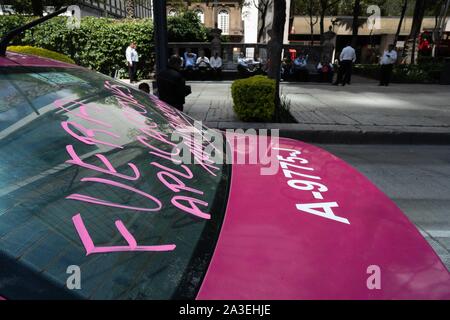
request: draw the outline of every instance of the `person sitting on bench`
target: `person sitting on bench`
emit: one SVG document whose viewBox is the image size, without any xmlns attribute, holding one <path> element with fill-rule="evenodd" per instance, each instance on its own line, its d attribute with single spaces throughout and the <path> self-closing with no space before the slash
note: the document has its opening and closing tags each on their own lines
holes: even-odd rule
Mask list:
<svg viewBox="0 0 450 320">
<path fill-rule="evenodd" d="M 321 61 L 323 62 L 319 62 L 317 66 L 317 71 L 319 72 L 320 76 L 320 82 L 332 82 L 334 70 L 333 71 L 333 66 L 330 62 L 326 61 Z"/>
<path fill-rule="evenodd" d="M 220 79 L 221 77 L 222 66 L 223 64 L 222 59 L 219 55 L 218 52 L 215 52 L 214 56 L 210 58 L 210 65 L 212 69 L 213 73 L 215 79 Z"/>
</svg>

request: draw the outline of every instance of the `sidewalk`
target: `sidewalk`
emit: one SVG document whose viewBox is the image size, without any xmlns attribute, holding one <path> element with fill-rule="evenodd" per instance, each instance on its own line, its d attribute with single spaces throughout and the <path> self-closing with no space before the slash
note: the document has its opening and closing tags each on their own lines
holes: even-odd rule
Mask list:
<svg viewBox="0 0 450 320">
<path fill-rule="evenodd" d="M 203 121 L 208 127 L 221 129 L 254 128 L 280 129 L 281 135 L 311 142 L 334 143 L 407 143 L 450 144 L 450 87 L 437 85 L 403 84 L 393 84 L 389 87 L 378 87 L 376 81 L 354 76 L 352 85 L 344 87 L 318 83 L 282 83 L 281 92 L 291 100 L 291 113 L 299 123 L 295 124 L 255 123 L 241 123 L 232 110 L 231 81 L 221 82 L 190 82 L 192 94 L 186 98 L 185 112 L 194 118 Z"/>
</svg>

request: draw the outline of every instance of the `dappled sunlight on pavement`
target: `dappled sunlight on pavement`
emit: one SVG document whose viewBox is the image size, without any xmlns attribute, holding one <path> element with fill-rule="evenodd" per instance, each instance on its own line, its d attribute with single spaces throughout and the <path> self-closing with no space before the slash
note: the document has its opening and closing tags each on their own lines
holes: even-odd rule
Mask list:
<svg viewBox="0 0 450 320">
<path fill-rule="evenodd" d="M 378 87 L 377 82 L 354 76 L 352 81 L 352 85 L 343 87 L 320 83 L 282 83 L 281 88 L 282 94 L 287 96 L 291 102 L 291 113 L 300 124 L 310 125 L 343 126 L 354 126 L 359 128 L 363 126 L 375 127 L 379 129 L 385 127 L 418 128 L 422 130 L 435 129 L 450 131 L 450 91 L 448 86 L 411 84 L 393 84 L 389 87 Z M 186 99 L 186 112 L 198 120 L 206 121 L 214 126 L 221 123 L 223 127 L 228 122 L 239 122 L 232 109 L 231 86 L 231 81 L 224 82 L 191 82 L 193 94 Z"/>
</svg>

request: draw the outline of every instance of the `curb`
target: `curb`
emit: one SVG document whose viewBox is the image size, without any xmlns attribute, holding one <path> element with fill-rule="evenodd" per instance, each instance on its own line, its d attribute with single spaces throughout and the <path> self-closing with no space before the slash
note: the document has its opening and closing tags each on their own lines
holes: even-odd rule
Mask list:
<svg viewBox="0 0 450 320">
<path fill-rule="evenodd" d="M 235 130 L 240 129 L 246 130 L 251 129 L 279 129 L 279 133 L 281 137 L 296 139 L 311 143 L 342 144 L 414 144 L 421 145 L 425 144 L 432 145 L 450 145 L 450 127 L 394 127 L 364 126 L 358 127 L 354 126 L 340 125 L 333 126 L 329 125 L 286 124 L 268 123 L 251 123 L 229 122 L 208 122 L 204 124 L 208 127 L 221 130 L 231 129 Z"/>
</svg>

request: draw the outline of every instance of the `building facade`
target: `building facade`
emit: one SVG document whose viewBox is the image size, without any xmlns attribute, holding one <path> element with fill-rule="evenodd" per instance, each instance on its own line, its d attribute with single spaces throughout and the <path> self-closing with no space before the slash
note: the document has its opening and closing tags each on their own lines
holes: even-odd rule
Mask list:
<svg viewBox="0 0 450 320">
<path fill-rule="evenodd" d="M 102 17 L 121 18 L 126 17 L 126 0 L 81 0 L 78 6 L 80 7 L 81 17 L 90 16 Z M 134 18 L 151 18 L 153 14 L 152 9 L 153 0 L 135 0 L 134 13 Z M 12 6 L 7 4 L 3 4 L 0 7 L 0 15 L 15 14 Z M 53 7 L 46 7 L 44 12 L 48 13 L 53 12 Z"/>
<path fill-rule="evenodd" d="M 122 18 L 126 17 L 126 0 L 104 0 L 100 1 L 92 0 L 82 0 L 80 6 L 82 16 L 104 16 L 118 18 Z M 152 6 L 153 0 L 135 0 L 134 11 L 134 18 L 151 18 L 153 13 L 152 10 Z"/>
<path fill-rule="evenodd" d="M 190 5 L 186 5 L 188 8 L 195 11 L 204 25 L 208 28 L 214 28 L 216 26 L 222 30 L 222 34 L 228 37 L 233 42 L 241 42 L 244 37 L 244 23 L 242 17 L 242 1 L 222 1 L 219 0 L 215 1 L 207 1 L 195 3 L 191 3 Z M 169 16 L 177 14 L 180 10 L 179 6 L 170 3 L 169 0 L 167 7 L 167 12 Z"/>
</svg>

